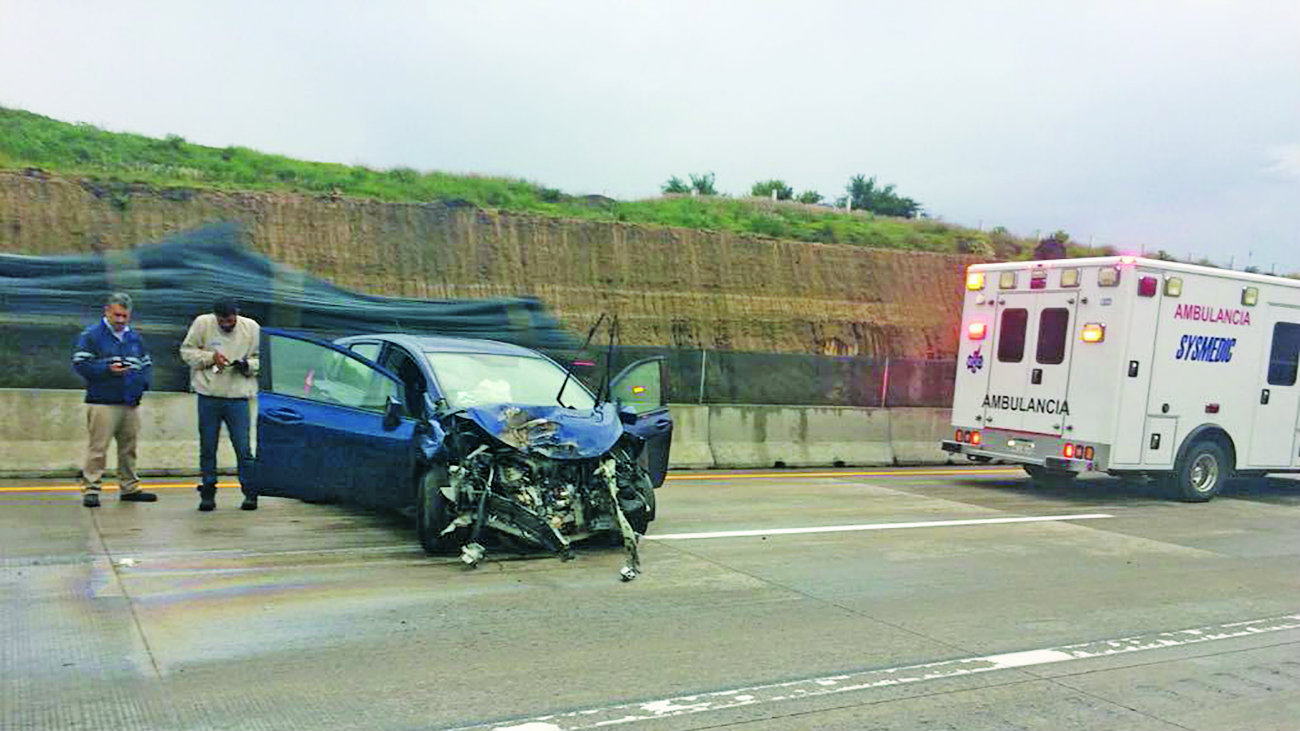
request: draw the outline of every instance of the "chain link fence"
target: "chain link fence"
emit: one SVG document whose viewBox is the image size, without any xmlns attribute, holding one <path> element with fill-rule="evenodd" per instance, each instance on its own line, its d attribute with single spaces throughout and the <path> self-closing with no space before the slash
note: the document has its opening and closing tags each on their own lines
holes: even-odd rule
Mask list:
<svg viewBox="0 0 1300 731">
<path fill-rule="evenodd" d="M 883 407 L 888 406 L 951 406 L 956 368 L 955 360 L 877 359 L 800 354 L 782 354 L 624 346 L 614 348 L 610 376 L 642 358 L 665 357 L 669 377 L 668 396 L 672 403 Z M 0 388 L 80 389 L 84 384 L 71 368 L 70 356 L 82 324 L 77 322 L 22 322 L 0 316 Z M 188 370 L 179 358 L 178 349 L 186 328 L 178 324 L 136 323 L 154 360 L 154 391 L 185 391 L 188 387 Z M 547 353 L 560 362 L 570 364 L 581 380 L 594 389 L 599 386 L 608 350 L 592 348 L 581 354 L 556 350 Z M 329 338 L 349 333 L 321 333 L 317 336 Z"/>
<path fill-rule="evenodd" d="M 884 407 L 907 406 L 950 407 L 957 366 L 954 360 L 900 359 L 876 359 L 805 354 L 783 354 L 642 347 L 615 347 L 610 374 L 614 374 L 640 359 L 659 356 L 665 357 L 669 376 L 669 400 L 674 403 Z M 597 386 L 602 368 L 587 365 L 580 375 L 593 388 Z M 604 364 L 605 352 L 573 359 L 580 362 Z M 566 357 L 556 353 L 557 361 Z"/>
</svg>

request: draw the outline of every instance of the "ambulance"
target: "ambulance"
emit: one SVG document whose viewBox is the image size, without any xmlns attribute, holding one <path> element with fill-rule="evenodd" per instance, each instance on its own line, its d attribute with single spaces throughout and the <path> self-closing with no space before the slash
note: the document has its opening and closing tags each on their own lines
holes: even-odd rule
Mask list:
<svg viewBox="0 0 1300 731">
<path fill-rule="evenodd" d="M 1229 477 L 1300 471 L 1300 391 L 1296 369 L 1300 356 L 1300 280 L 1125 256 L 972 265 L 967 270 L 952 418 L 954 438 L 942 441 L 942 449 L 981 462 L 996 460 L 1020 464 L 1037 483 L 1062 482 L 1090 472 L 1154 479 L 1186 502 L 1212 500 Z"/>
</svg>

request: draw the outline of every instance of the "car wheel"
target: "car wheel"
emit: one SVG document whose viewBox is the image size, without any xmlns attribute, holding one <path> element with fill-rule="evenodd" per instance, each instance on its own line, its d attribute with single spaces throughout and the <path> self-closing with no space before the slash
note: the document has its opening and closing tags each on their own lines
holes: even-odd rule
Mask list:
<svg viewBox="0 0 1300 731">
<path fill-rule="evenodd" d="M 1173 488 L 1179 498 L 1186 502 L 1207 502 L 1218 494 L 1232 470 L 1224 450 L 1216 441 L 1201 441 L 1192 445 L 1176 465 L 1172 476 Z"/>
<path fill-rule="evenodd" d="M 445 471 L 436 468 L 426 471 L 418 483 L 416 499 L 416 515 L 417 529 L 420 542 L 425 551 L 431 554 L 446 551 L 455 548 L 456 532 L 444 535 L 443 532 L 452 519 L 447 499 L 440 489 Z"/>
</svg>

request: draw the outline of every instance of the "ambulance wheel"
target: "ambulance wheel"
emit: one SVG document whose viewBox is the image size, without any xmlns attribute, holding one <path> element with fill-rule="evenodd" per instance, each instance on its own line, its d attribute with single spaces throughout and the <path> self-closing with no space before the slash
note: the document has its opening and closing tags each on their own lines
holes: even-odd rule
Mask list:
<svg viewBox="0 0 1300 731">
<path fill-rule="evenodd" d="M 1051 470 L 1045 467 L 1036 465 L 1021 465 L 1037 487 L 1063 487 L 1072 484 L 1077 475 L 1073 472 Z"/>
<path fill-rule="evenodd" d="M 1173 475 L 1167 479 L 1172 481 L 1172 487 L 1181 500 L 1187 502 L 1207 502 L 1217 495 L 1228 478 L 1232 469 L 1224 450 L 1216 441 L 1200 441 L 1193 444 L 1175 467 Z"/>
</svg>

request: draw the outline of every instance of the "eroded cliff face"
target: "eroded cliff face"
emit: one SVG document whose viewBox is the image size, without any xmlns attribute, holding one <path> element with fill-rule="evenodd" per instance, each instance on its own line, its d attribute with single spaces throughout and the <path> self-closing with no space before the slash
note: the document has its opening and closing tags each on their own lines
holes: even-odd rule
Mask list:
<svg viewBox="0 0 1300 731">
<path fill-rule="evenodd" d="M 540 296 L 571 329 L 582 332 L 603 310 L 619 315 L 623 344 L 791 353 L 934 358 L 955 357 L 964 269 L 977 258 L 743 237 L 726 233 L 540 217 L 444 204 L 397 203 L 273 193 L 149 188 L 13 171 L 0 173 L 0 252 L 40 254 L 119 250 L 212 221 L 235 220 L 244 224 L 248 245 L 280 262 L 321 276 L 343 287 L 374 294 L 428 298 L 465 298 L 527 295 Z"/>
</svg>

